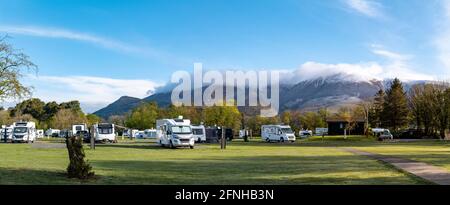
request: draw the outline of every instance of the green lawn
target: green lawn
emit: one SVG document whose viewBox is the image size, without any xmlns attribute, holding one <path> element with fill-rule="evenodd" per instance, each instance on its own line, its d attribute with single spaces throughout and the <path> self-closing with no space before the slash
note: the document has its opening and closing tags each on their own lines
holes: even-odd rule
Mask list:
<svg viewBox="0 0 450 205">
<path fill-rule="evenodd" d="M 443 156 L 435 164 L 450 168 L 450 160 L 443 160 L 449 152 L 448 145 L 440 142 L 422 143 L 397 143 L 388 144 L 361 137 L 351 137 L 345 140 L 341 137 L 327 137 L 323 142 L 321 138 L 314 138 L 307 140 L 300 140 L 295 143 L 265 143 L 255 139 L 247 143 L 239 141 L 233 142 L 227 146 L 227 150 L 220 150 L 219 144 L 198 144 L 194 150 L 186 149 L 179 149 L 173 150 L 159 147 L 149 141 L 122 141 L 117 144 L 98 145 L 95 150 L 85 149 L 88 158 L 98 176 L 95 180 L 82 181 L 65 178 L 64 172 L 68 162 L 67 152 L 65 148 L 50 148 L 27 144 L 6 144 L 0 143 L 0 184 L 294 184 L 424 184 L 428 183 L 417 178 L 398 171 L 387 165 L 377 161 L 338 150 L 336 147 L 354 147 L 363 150 L 400 155 L 425 160 L 432 160 L 435 155 Z M 46 140 L 40 143 L 61 145 L 61 140 Z M 428 157 L 419 158 L 423 155 Z"/>
</svg>

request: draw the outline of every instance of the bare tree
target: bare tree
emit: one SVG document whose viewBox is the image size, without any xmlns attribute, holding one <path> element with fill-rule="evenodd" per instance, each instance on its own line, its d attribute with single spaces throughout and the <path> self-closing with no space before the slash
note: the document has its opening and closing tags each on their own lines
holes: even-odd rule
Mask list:
<svg viewBox="0 0 450 205">
<path fill-rule="evenodd" d="M 31 93 L 31 87 L 27 87 L 22 84 L 19 79 L 23 76 L 24 69 L 27 71 L 33 70 L 37 71 L 37 66 L 29 60 L 29 56 L 23 53 L 19 50 L 13 48 L 10 44 L 6 43 L 7 36 L 0 38 L 0 100 L 4 100 L 10 98 L 21 98 L 29 96 Z"/>
<path fill-rule="evenodd" d="M 367 137 L 369 136 L 369 118 L 370 112 L 373 107 L 374 104 L 373 99 L 371 99 L 369 100 L 360 102 L 359 105 L 359 106 L 361 109 L 361 113 L 363 116 L 365 122 L 364 125 L 364 132 Z"/>
</svg>

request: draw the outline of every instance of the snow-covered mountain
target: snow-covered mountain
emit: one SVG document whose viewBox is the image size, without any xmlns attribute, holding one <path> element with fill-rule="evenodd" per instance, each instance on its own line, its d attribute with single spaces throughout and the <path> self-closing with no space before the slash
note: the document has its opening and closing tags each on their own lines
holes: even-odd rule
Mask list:
<svg viewBox="0 0 450 205">
<path fill-rule="evenodd" d="M 344 105 L 348 105 L 355 104 L 374 96 L 379 89 L 384 89 L 392 81 L 388 79 L 381 80 L 366 78 L 362 79 L 354 75 L 340 73 L 312 79 L 304 80 L 293 84 L 294 79 L 286 80 L 280 79 L 280 111 L 289 110 L 315 110 L 326 107 L 332 109 Z M 164 91 L 160 91 L 150 96 L 140 100 L 123 97 L 95 113 L 103 118 L 107 118 L 112 115 L 120 115 L 124 114 L 143 102 L 155 101 L 160 106 L 164 107 L 171 104 L 170 96 L 171 97 L 170 89 Z M 405 89 L 409 89 L 413 84 L 424 83 L 427 81 L 408 81 L 404 83 Z M 248 114 L 254 114 L 249 112 L 254 112 L 256 109 L 247 109 L 244 107 L 240 109 Z"/>
</svg>

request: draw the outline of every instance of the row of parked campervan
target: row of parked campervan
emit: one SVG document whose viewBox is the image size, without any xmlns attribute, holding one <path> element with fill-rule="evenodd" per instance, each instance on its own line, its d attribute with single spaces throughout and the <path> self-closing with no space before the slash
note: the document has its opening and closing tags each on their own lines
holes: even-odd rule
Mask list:
<svg viewBox="0 0 450 205">
<path fill-rule="evenodd" d="M 29 142 L 33 143 L 38 137 L 42 137 L 43 131 L 41 130 L 37 130 L 34 122 L 16 122 L 11 125 L 12 126 L 7 126 L 3 125 L 0 132 L 0 138 L 3 142 L 4 141 L 6 137 L 6 140 L 14 143 L 15 142 Z"/>
</svg>

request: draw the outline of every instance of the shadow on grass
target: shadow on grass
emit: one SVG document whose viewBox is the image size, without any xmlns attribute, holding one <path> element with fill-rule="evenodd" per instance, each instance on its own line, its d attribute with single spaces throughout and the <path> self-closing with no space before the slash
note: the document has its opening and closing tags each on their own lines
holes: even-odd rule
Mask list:
<svg viewBox="0 0 450 205">
<path fill-rule="evenodd" d="M 215 157 L 207 157 L 203 159 L 185 159 L 161 160 L 155 159 L 146 161 L 120 160 L 94 160 L 90 162 L 99 178 L 87 181 L 68 179 L 65 174 L 64 170 L 58 171 L 20 169 L 0 168 L 0 184 L 112 184 L 150 184 L 221 185 L 252 185 L 256 184 L 263 185 L 270 185 L 333 184 L 343 185 L 350 184 L 375 185 L 418 184 L 428 184 L 419 179 L 401 173 L 382 163 L 359 156 L 347 155 L 343 156 L 279 156 Z"/>
<path fill-rule="evenodd" d="M 67 176 L 64 170 L 60 171 L 61 172 L 55 171 L 44 170 L 22 169 L 0 168 L 0 185 L 42 185 L 50 184 L 55 185 L 62 184 L 60 185 L 67 184 L 82 184 L 83 181 L 72 179 L 67 178 Z"/>
<path fill-rule="evenodd" d="M 127 177 L 122 177 L 118 175 L 111 178 L 105 177 L 106 183 L 145 184 L 185 184 L 206 185 L 210 184 L 214 185 L 235 184 L 268 184 L 273 185 L 292 184 L 366 184 L 370 185 L 375 184 L 426 184 L 422 181 L 400 172 L 376 161 L 358 156 L 348 155 L 350 156 L 266 156 L 244 157 L 209 157 L 202 159 L 185 159 L 156 161 L 92 161 L 93 166 L 99 169 L 112 170 L 116 173 L 124 172 Z"/>
<path fill-rule="evenodd" d="M 155 143 L 141 144 L 133 144 L 129 143 L 131 144 L 96 144 L 96 147 L 113 148 L 122 148 L 139 149 L 162 149 L 164 148 Z"/>
</svg>

